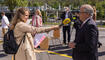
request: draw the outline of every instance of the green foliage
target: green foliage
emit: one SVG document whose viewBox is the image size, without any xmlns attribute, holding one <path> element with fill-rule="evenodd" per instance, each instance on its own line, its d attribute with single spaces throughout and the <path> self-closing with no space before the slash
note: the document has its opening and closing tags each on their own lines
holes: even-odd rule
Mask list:
<svg viewBox="0 0 105 60">
<path fill-rule="evenodd" d="M 4 2 L 0 3 L 9 7 L 10 11 L 14 11 L 12 10 L 16 7 L 27 7 L 28 6 L 32 7 L 35 6 L 33 7 L 37 6 L 36 7 L 44 5 L 46 3 L 53 8 L 58 9 L 59 5 L 62 7 L 66 6 L 70 6 L 71 4 L 72 9 L 78 9 L 78 7 L 79 7 L 83 4 L 88 4 L 96 6 L 97 11 L 99 11 L 97 14 L 97 18 L 100 19 L 105 19 L 105 0 L 29 0 L 31 1 L 27 0 L 4 0 Z M 43 14 L 46 16 L 46 20 L 47 18 L 46 13 Z"/>
<path fill-rule="evenodd" d="M 59 25 L 61 23 L 59 22 L 60 23 L 52 22 L 46 22 L 42 24 L 47 25 Z"/>
<path fill-rule="evenodd" d="M 54 8 L 58 9 L 59 3 L 59 2 L 55 0 L 52 0 L 48 2 L 48 5 L 52 6 Z"/>
<path fill-rule="evenodd" d="M 39 6 L 39 4 L 40 3 L 36 2 L 32 5 L 35 6 Z"/>
<path fill-rule="evenodd" d="M 37 6 L 42 6 L 44 4 L 41 2 L 35 2 L 34 1 L 33 6 L 39 7 Z"/>
<path fill-rule="evenodd" d="M 98 15 L 97 18 L 100 19 L 105 19 L 105 0 L 96 4 L 96 7 L 99 12 L 96 14 Z"/>
<path fill-rule="evenodd" d="M 28 5 L 28 1 L 26 0 L 16 0 L 18 8 L 19 7 L 27 7 Z"/>
<path fill-rule="evenodd" d="M 4 3 L 5 1 L 5 5 L 7 5 L 11 12 L 15 7 L 17 5 L 16 0 L 5 0 Z"/>
<path fill-rule="evenodd" d="M 42 18 L 43 22 L 46 22 L 48 18 L 48 17 L 45 11 L 41 11 L 42 13 Z"/>
<path fill-rule="evenodd" d="M 9 8 L 12 13 L 14 11 L 12 10 L 16 7 L 26 7 L 28 5 L 28 1 L 26 0 L 5 0 L 4 2 L 7 7 L 8 5 L 8 9 Z"/>
</svg>

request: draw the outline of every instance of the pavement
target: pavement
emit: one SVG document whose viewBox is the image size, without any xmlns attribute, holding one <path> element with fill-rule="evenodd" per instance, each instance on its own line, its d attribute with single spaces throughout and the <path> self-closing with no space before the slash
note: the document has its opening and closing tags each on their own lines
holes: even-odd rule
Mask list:
<svg viewBox="0 0 105 60">
<path fill-rule="evenodd" d="M 102 27 L 98 27 L 99 30 L 105 31 L 105 26 L 104 28 Z"/>
</svg>

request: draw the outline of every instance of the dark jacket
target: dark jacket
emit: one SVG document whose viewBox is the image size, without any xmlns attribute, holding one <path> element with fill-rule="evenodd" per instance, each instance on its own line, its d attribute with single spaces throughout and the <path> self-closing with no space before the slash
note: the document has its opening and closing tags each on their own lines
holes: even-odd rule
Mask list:
<svg viewBox="0 0 105 60">
<path fill-rule="evenodd" d="M 65 18 L 66 12 L 63 12 L 61 16 L 62 22 Z M 72 14 L 69 10 L 68 15 L 68 19 L 69 17 L 72 22 Z M 71 22 L 68 24 L 71 25 Z"/>
<path fill-rule="evenodd" d="M 75 21 L 74 19 L 73 29 L 74 27 L 76 31 L 75 36 L 78 34 L 78 30 L 80 29 L 82 23 L 77 16 Z"/>
<path fill-rule="evenodd" d="M 77 19 L 73 19 L 74 25 L 73 23 L 73 28 L 75 28 L 77 32 L 77 30 L 79 30 L 82 23 L 79 18 L 78 16 L 72 16 L 76 18 Z"/>
<path fill-rule="evenodd" d="M 74 41 L 76 44 L 76 48 L 73 49 L 73 59 L 76 60 L 98 60 L 98 54 L 97 50 L 98 36 L 98 28 L 96 27 L 96 23 L 91 19 L 90 19 L 79 29 Z"/>
</svg>

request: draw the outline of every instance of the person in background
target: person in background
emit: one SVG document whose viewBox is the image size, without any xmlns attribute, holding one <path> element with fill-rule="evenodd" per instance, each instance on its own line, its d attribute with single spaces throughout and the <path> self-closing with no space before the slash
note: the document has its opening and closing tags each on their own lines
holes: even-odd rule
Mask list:
<svg viewBox="0 0 105 60">
<path fill-rule="evenodd" d="M 43 26 L 42 25 L 42 15 L 40 10 L 38 9 L 36 9 L 35 14 L 32 18 L 32 26 L 39 27 Z"/>
<path fill-rule="evenodd" d="M 75 38 L 74 42 L 72 42 L 68 45 L 72 48 L 73 48 L 73 50 L 72 54 L 73 60 L 98 60 L 98 50 L 97 46 L 98 42 L 98 38 L 99 34 L 98 29 L 95 22 L 92 17 L 94 12 L 94 11 L 91 5 L 87 4 L 85 4 L 81 6 L 80 9 L 79 15 L 80 19 L 83 23 L 82 23 L 80 28 Z"/>
<path fill-rule="evenodd" d="M 2 23 L 1 21 L 2 27 L 2 36 L 4 36 L 4 35 L 8 30 L 9 25 L 9 21 L 7 17 L 6 15 L 5 17 L 5 12 L 1 12 L 2 20 L 1 18 Z"/>
<path fill-rule="evenodd" d="M 16 39 L 16 43 L 19 44 L 20 44 L 21 41 L 24 36 L 25 36 L 25 40 L 23 41 L 22 42 L 17 52 L 14 57 L 15 57 L 15 60 L 37 60 L 36 57 L 36 55 L 34 49 L 34 45 L 33 38 L 31 34 L 41 33 L 42 32 L 46 32 L 56 29 L 60 28 L 59 27 L 58 25 L 50 27 L 37 27 L 31 26 L 27 24 L 26 23 L 27 19 L 28 21 L 29 13 L 29 9 L 21 7 L 22 8 L 18 8 L 15 14 L 14 15 L 14 16 L 11 23 L 12 25 L 10 27 L 11 30 L 14 30 L 14 36 Z"/>
<path fill-rule="evenodd" d="M 96 13 L 96 8 L 97 7 L 93 6 L 94 13 L 93 14 L 93 19 L 96 23 L 97 11 Z M 98 45 L 98 47 L 99 49 L 101 45 L 102 47 L 102 44 L 99 40 Z"/>
<path fill-rule="evenodd" d="M 76 31 L 75 36 L 76 36 L 81 26 L 82 22 L 80 20 L 79 15 L 79 11 L 77 12 L 75 12 L 75 16 L 72 17 L 76 19 L 73 19 L 74 24 L 73 25 L 72 30 L 74 28 Z"/>
<path fill-rule="evenodd" d="M 70 29 L 71 25 L 71 21 L 70 23 L 63 26 L 63 44 L 67 45 L 65 44 L 67 44 L 66 39 L 67 36 L 68 36 L 68 40 L 67 38 L 69 44 L 70 40 L 70 31 L 71 27 Z M 67 7 L 65 7 L 65 12 L 63 12 L 61 16 L 61 20 L 63 21 L 67 18 L 70 18 L 68 19 L 72 20 L 72 15 L 69 8 Z M 66 37 L 66 32 L 67 34 L 67 35 Z"/>
<path fill-rule="evenodd" d="M 35 14 L 32 16 L 32 26 L 34 26 L 34 27 L 42 27 L 42 14 L 41 14 L 41 11 L 38 9 L 35 10 Z M 44 39 L 44 41 L 40 44 L 40 46 L 37 47 L 41 49 L 45 49 L 43 48 L 43 45 L 47 44 L 46 47 L 50 47 L 48 46 L 48 40 L 47 41 L 45 40 L 48 37 L 46 36 L 46 38 Z M 39 36 L 42 39 L 43 37 L 40 36 L 44 34 L 45 37 L 45 34 L 44 33 L 38 33 L 38 34 L 35 34 L 35 36 L 33 36 L 35 38 L 35 40 L 37 40 L 37 38 L 35 38 L 35 36 Z M 45 44 L 42 43 L 46 41 L 46 43 Z M 35 42 L 35 41 L 34 42 Z M 43 44 L 43 45 L 42 45 Z"/>
<path fill-rule="evenodd" d="M 93 6 L 94 13 L 93 14 L 93 20 L 96 21 L 97 14 L 95 6 Z"/>
</svg>

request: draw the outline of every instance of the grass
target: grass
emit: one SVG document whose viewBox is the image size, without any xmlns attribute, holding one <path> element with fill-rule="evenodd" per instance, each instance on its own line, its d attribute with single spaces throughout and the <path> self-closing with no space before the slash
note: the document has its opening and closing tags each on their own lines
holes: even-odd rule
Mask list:
<svg viewBox="0 0 105 60">
<path fill-rule="evenodd" d="M 105 25 L 98 25 L 98 27 L 104 27 L 105 29 Z"/>
<path fill-rule="evenodd" d="M 46 22 L 42 24 L 46 25 L 59 25 L 61 23 L 51 22 Z"/>
</svg>

